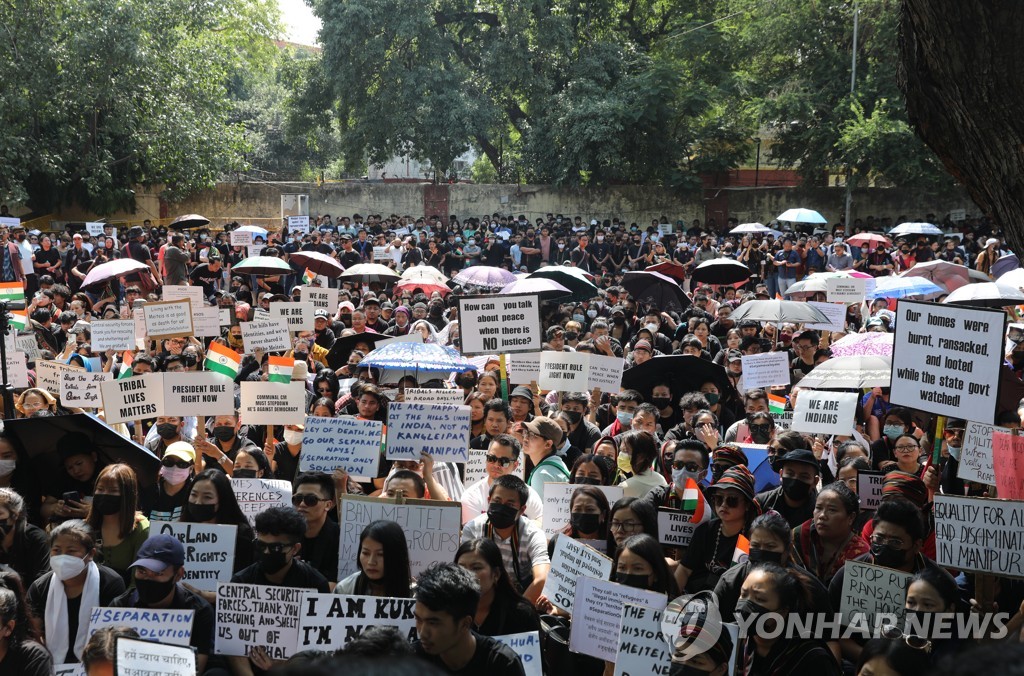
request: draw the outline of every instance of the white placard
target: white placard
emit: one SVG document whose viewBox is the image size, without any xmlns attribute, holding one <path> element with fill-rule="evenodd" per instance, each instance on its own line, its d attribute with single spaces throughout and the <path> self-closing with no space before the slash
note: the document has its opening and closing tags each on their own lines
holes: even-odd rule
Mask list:
<svg viewBox="0 0 1024 676">
<path fill-rule="evenodd" d="M 1006 316 L 1002 311 L 901 300 L 898 304 L 892 359 L 890 403 L 940 415 L 982 422 L 994 422 L 1003 356 Z"/>
<path fill-rule="evenodd" d="M 164 415 L 181 417 L 190 416 L 205 416 L 234 415 L 234 385 L 232 380 L 216 372 L 168 372 L 163 375 L 163 385 Z"/>
<path fill-rule="evenodd" d="M 191 304 L 188 299 L 170 301 L 150 302 L 143 306 L 146 334 L 151 339 L 156 340 L 168 338 L 189 336 L 193 335 Z"/>
<path fill-rule="evenodd" d="M 136 630 L 142 639 L 180 646 L 188 646 L 190 642 L 195 610 L 168 610 L 145 608 L 117 608 L 96 606 L 91 610 L 88 628 L 90 636 L 100 629 L 106 627 L 118 627 L 129 626 Z"/>
<path fill-rule="evenodd" d="M 807 301 L 807 304 L 819 309 L 828 319 L 827 323 L 811 323 L 804 325 L 809 329 L 838 332 L 845 331 L 846 325 L 846 312 L 847 308 L 846 304 L 829 302 Z"/>
<path fill-rule="evenodd" d="M 84 370 L 83 368 L 66 364 L 51 360 L 40 360 L 36 364 L 37 387 L 44 389 L 51 394 L 55 396 L 59 396 L 61 389 L 61 372 L 69 370 Z"/>
<path fill-rule="evenodd" d="M 563 530 L 570 521 L 570 504 L 572 493 L 583 485 L 579 484 L 563 483 L 545 483 L 543 501 L 544 499 L 542 525 L 546 535 L 549 538 Z M 603 492 L 611 505 L 623 497 L 623 489 L 619 486 L 593 486 Z M 520 457 L 520 463 L 524 462 Z"/>
<path fill-rule="evenodd" d="M 1014 501 L 944 495 L 935 495 L 933 507 L 936 542 L 936 561 L 941 567 L 973 572 L 1024 578 L 1024 501 Z"/>
<path fill-rule="evenodd" d="M 7 354 L 7 364 L 8 380 L 13 388 L 25 388 L 29 387 L 28 372 L 28 358 L 26 354 L 22 352 L 12 352 Z"/>
<path fill-rule="evenodd" d="M 664 545 L 676 547 L 687 547 L 698 524 L 692 521 L 693 513 L 662 507 L 658 508 L 658 524 L 659 542 Z"/>
<path fill-rule="evenodd" d="M 247 257 L 252 257 L 259 256 L 266 247 L 266 244 L 258 244 L 254 243 L 254 244 L 248 247 L 247 252 L 248 250 Z"/>
<path fill-rule="evenodd" d="M 252 478 L 232 478 L 231 482 L 233 491 L 243 514 L 247 517 L 251 526 L 254 522 L 255 516 L 270 507 L 276 506 L 291 507 L 292 486 L 288 481 L 272 479 Z"/>
<path fill-rule="evenodd" d="M 84 666 L 80 663 L 67 663 L 63 664 L 54 664 L 54 676 L 86 676 Z"/>
<path fill-rule="evenodd" d="M 303 381 L 292 381 L 288 383 L 258 382 L 241 382 L 241 406 L 240 410 L 243 421 L 251 421 L 264 425 L 302 425 L 305 417 L 306 393 Z"/>
<path fill-rule="evenodd" d="M 41 358 L 40 352 L 35 335 L 23 335 L 14 337 L 12 334 L 9 338 L 13 338 L 15 346 L 14 350 L 24 353 L 30 361 L 35 361 Z M 96 352 L 101 350 L 96 347 L 95 336 L 95 325 L 99 322 L 93 322 L 93 338 L 91 344 Z"/>
<path fill-rule="evenodd" d="M 253 233 L 250 231 L 246 231 L 232 230 L 230 233 L 230 245 L 233 247 L 237 246 L 242 247 L 251 247 L 253 242 Z"/>
<path fill-rule="evenodd" d="M 386 265 L 386 262 L 390 261 L 391 257 L 387 249 L 388 249 L 387 245 L 383 246 L 374 246 L 372 250 L 372 260 L 377 263 L 381 263 Z"/>
<path fill-rule="evenodd" d="M 136 342 L 136 330 L 134 320 L 95 320 L 90 324 L 91 334 L 90 343 L 93 351 L 98 353 L 108 350 L 131 350 L 135 348 Z"/>
<path fill-rule="evenodd" d="M 663 612 L 642 605 L 624 604 L 622 608 L 618 652 L 615 661 L 614 676 L 629 676 L 633 674 L 653 674 L 666 673 L 671 662 L 670 641 L 664 635 L 662 626 Z"/>
<path fill-rule="evenodd" d="M 589 373 L 589 391 L 598 388 L 607 393 L 617 393 L 621 388 L 621 381 L 625 363 L 621 357 L 590 354 Z"/>
<path fill-rule="evenodd" d="M 314 331 L 314 316 L 315 308 L 312 302 L 270 302 L 270 310 L 272 318 L 286 321 L 290 332 Z"/>
<path fill-rule="evenodd" d="M 798 432 L 814 434 L 849 435 L 854 427 L 854 419 L 860 395 L 854 393 L 802 390 L 797 400 L 792 422 L 791 429 Z"/>
<path fill-rule="evenodd" d="M 146 349 L 146 325 L 143 306 L 132 309 L 132 318 L 135 325 L 135 332 L 136 342 L 135 347 L 138 349 Z"/>
<path fill-rule="evenodd" d="M 287 321 L 281 319 L 270 319 L 272 320 L 245 322 L 241 323 L 244 350 L 246 354 L 253 354 L 258 350 L 268 352 L 285 352 L 292 348 Z"/>
<path fill-rule="evenodd" d="M 331 652 L 341 649 L 352 639 L 362 634 L 367 628 L 375 626 L 387 626 L 396 628 L 411 641 L 416 638 L 416 626 L 414 611 L 416 600 L 412 598 L 397 598 L 334 594 L 306 591 L 303 598 L 299 620 L 298 649 Z"/>
<path fill-rule="evenodd" d="M 462 351 L 464 355 L 483 354 L 505 354 L 523 352 L 536 352 L 541 349 L 543 341 L 540 319 L 540 301 L 537 294 L 527 295 L 500 295 L 465 297 L 457 297 L 461 331 Z"/>
<path fill-rule="evenodd" d="M 538 631 L 492 636 L 495 640 L 511 648 L 519 656 L 526 676 L 543 676 L 543 665 L 541 655 L 541 645 Z"/>
<path fill-rule="evenodd" d="M 858 470 L 857 479 L 857 492 L 861 511 L 872 511 L 876 510 L 882 499 L 884 483 L 886 472 L 871 470 Z"/>
<path fill-rule="evenodd" d="M 20 217 L 0 217 L 0 226 L 8 227 L 8 228 L 17 226 L 21 224 Z"/>
<path fill-rule="evenodd" d="M 101 404 L 101 384 L 112 380 L 112 374 L 108 372 L 89 372 L 82 370 L 65 370 L 60 372 L 61 376 L 60 398 L 63 405 L 81 408 L 99 408 Z"/>
<path fill-rule="evenodd" d="M 581 577 L 589 577 L 604 580 L 611 576 L 612 568 L 612 560 L 605 555 L 564 534 L 560 534 L 557 538 L 551 560 L 551 566 L 542 593 L 556 607 L 571 614 L 573 609 L 577 581 Z"/>
<path fill-rule="evenodd" d="M 290 232 L 297 233 L 308 234 L 310 229 L 309 216 L 288 216 L 288 228 Z"/>
<path fill-rule="evenodd" d="M 299 471 L 321 471 L 331 474 L 336 468 L 343 468 L 351 477 L 367 480 L 377 476 L 381 446 L 383 424 L 379 421 L 368 421 L 346 416 L 338 417 L 311 417 L 306 417 L 299 467 Z"/>
<path fill-rule="evenodd" d="M 168 534 L 179 540 L 184 546 L 186 557 L 184 581 L 201 590 L 213 592 L 217 590 L 218 582 L 231 581 L 234 562 L 237 526 L 211 524 L 155 521 L 150 523 L 150 534 Z"/>
<path fill-rule="evenodd" d="M 509 382 L 515 384 L 528 384 L 532 382 L 539 382 L 540 376 L 540 361 L 542 352 L 534 352 L 532 353 L 525 353 L 508 355 L 506 362 Z"/>
<path fill-rule="evenodd" d="M 413 403 L 431 405 L 462 406 L 464 404 L 465 396 L 462 388 L 407 388 L 405 391 L 405 403 Z"/>
<path fill-rule="evenodd" d="M 218 310 L 218 314 L 219 324 L 221 327 L 226 326 L 232 326 L 234 315 L 232 308 L 220 307 Z"/>
<path fill-rule="evenodd" d="M 253 309 L 253 322 L 258 322 L 263 323 L 271 320 L 272 318 L 270 311 L 267 309 L 257 307 Z"/>
<path fill-rule="evenodd" d="M 178 300 L 185 299 L 190 301 L 193 311 L 205 307 L 204 287 L 200 285 L 191 286 L 187 285 L 167 285 L 162 287 L 163 299 L 165 301 Z"/>
<path fill-rule="evenodd" d="M 436 462 L 466 462 L 471 430 L 471 410 L 469 406 L 451 406 L 393 402 L 389 405 L 387 431 L 387 459 L 409 459 L 419 461 L 421 452 L 428 452 Z"/>
<path fill-rule="evenodd" d="M 198 338 L 213 337 L 218 337 L 221 335 L 220 320 L 220 309 L 214 306 L 195 308 L 193 312 L 194 336 Z"/>
<path fill-rule="evenodd" d="M 961 222 L 966 220 L 966 209 L 954 209 L 949 212 L 950 221 L 955 222 Z"/>
<path fill-rule="evenodd" d="M 831 277 L 826 280 L 826 298 L 828 303 L 841 303 L 846 304 L 862 302 L 865 299 L 867 278 L 841 277 Z"/>
<path fill-rule="evenodd" d="M 138 640 L 120 636 L 116 640 L 116 649 L 114 661 L 116 668 L 116 676 L 139 676 L 158 673 L 162 676 L 196 676 L 196 655 L 190 646 L 177 646 Z"/>
<path fill-rule="evenodd" d="M 841 590 L 840 611 L 847 623 L 853 623 L 855 617 L 859 618 L 858 625 L 875 627 L 875 617 L 881 614 L 895 616 L 898 620 L 897 626 L 901 626 L 904 614 L 904 603 L 906 592 L 913 575 L 911 574 L 856 560 L 849 560 L 845 563 Z"/>
<path fill-rule="evenodd" d="M 392 500 L 349 495 L 341 498 L 339 570 L 337 579 L 341 580 L 356 571 L 360 533 L 371 522 L 382 519 L 396 522 L 401 526 L 406 537 L 410 560 L 411 574 L 415 578 L 433 562 L 451 562 L 460 544 L 461 524 L 461 503 L 430 500 L 407 500 L 405 504 L 397 504 Z"/>
<path fill-rule="evenodd" d="M 976 482 L 992 486 L 996 484 L 995 474 L 993 464 L 993 450 L 992 446 L 993 434 L 996 430 L 1010 434 L 1011 430 L 982 423 L 968 421 L 966 424 L 963 443 L 960 454 L 957 476 L 963 480 Z"/>
<path fill-rule="evenodd" d="M 481 480 L 487 478 L 486 465 L 486 450 L 479 450 L 470 448 L 468 452 L 463 484 L 468 487 Z M 525 480 L 525 468 L 522 455 L 521 455 L 516 469 L 513 473 L 517 476 Z"/>
<path fill-rule="evenodd" d="M 581 577 L 577 585 L 569 645 L 570 651 L 584 654 L 611 662 L 615 660 L 618 652 L 621 624 L 622 606 L 627 603 L 662 610 L 667 604 L 668 599 L 664 593 L 643 590 L 608 581 Z"/>
<path fill-rule="evenodd" d="M 262 647 L 272 660 L 287 660 L 296 650 L 298 639 L 300 607 L 304 590 L 300 588 L 229 583 L 222 583 L 217 586 L 215 655 L 247 656 L 253 647 Z"/>
<path fill-rule="evenodd" d="M 300 290 L 300 298 L 301 302 L 313 304 L 314 310 L 319 309 L 325 309 L 333 316 L 337 311 L 339 303 L 338 301 L 340 289 L 323 287 L 302 286 Z"/>
<path fill-rule="evenodd" d="M 771 352 L 742 356 L 743 381 L 745 390 L 765 388 L 775 385 L 789 386 L 791 380 L 789 365 L 788 352 L 782 351 L 780 352 Z"/>
<path fill-rule="evenodd" d="M 148 373 L 117 380 L 108 381 L 100 384 L 105 420 L 107 424 L 123 423 L 157 417 L 163 415 L 163 398 L 162 373 Z"/>
<path fill-rule="evenodd" d="M 540 357 L 538 386 L 543 390 L 557 390 L 563 392 L 588 392 L 599 387 L 602 391 L 615 393 L 619 391 L 625 361 L 621 358 L 585 353 L 548 351 L 542 351 Z"/>
<path fill-rule="evenodd" d="M 93 237 L 104 236 L 104 227 L 106 224 L 102 222 L 86 222 L 85 224 L 87 232 Z"/>
</svg>

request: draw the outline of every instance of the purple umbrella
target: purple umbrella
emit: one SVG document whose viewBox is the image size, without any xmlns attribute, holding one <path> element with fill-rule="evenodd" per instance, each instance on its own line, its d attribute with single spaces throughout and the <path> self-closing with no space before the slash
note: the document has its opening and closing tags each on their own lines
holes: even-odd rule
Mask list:
<svg viewBox="0 0 1024 676">
<path fill-rule="evenodd" d="M 542 300 L 550 300 L 571 295 L 571 290 L 558 282 L 551 279 L 534 277 L 530 278 L 519 277 L 513 282 L 502 288 L 499 294 L 538 294 Z"/>
<path fill-rule="evenodd" d="M 517 281 L 516 275 L 509 271 L 494 266 L 472 266 L 462 270 L 451 279 L 455 282 L 467 286 L 474 286 L 497 290 Z"/>
<path fill-rule="evenodd" d="M 149 270 L 149 266 L 130 258 L 121 258 L 104 263 L 93 268 L 87 275 L 82 284 L 82 288 L 89 289 L 95 287 L 100 287 L 115 278 L 132 273 Z"/>
<path fill-rule="evenodd" d="M 859 333 L 849 334 L 832 344 L 831 350 L 834 357 L 860 356 L 886 356 L 891 357 L 893 349 L 893 341 L 894 335 L 890 333 L 873 332 Z"/>
</svg>

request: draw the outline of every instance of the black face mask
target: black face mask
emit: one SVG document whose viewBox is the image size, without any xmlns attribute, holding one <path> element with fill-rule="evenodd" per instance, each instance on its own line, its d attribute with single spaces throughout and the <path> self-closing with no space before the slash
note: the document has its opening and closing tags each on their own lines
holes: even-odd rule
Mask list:
<svg viewBox="0 0 1024 676">
<path fill-rule="evenodd" d="M 300 352 L 293 352 L 293 356 L 296 361 L 305 361 L 308 357 L 308 353 Z"/>
<path fill-rule="evenodd" d="M 668 397 L 656 397 L 651 399 L 651 404 L 660 410 L 665 408 L 671 405 L 672 399 Z"/>
<path fill-rule="evenodd" d="M 904 550 L 898 549 L 888 544 L 880 545 L 872 544 L 870 550 L 875 564 L 885 567 L 892 568 L 897 568 L 906 562 L 906 555 Z"/>
<path fill-rule="evenodd" d="M 256 557 L 258 563 L 261 571 L 266 575 L 272 575 L 281 571 L 288 563 L 287 553 L 283 552 L 269 552 L 257 550 Z"/>
<path fill-rule="evenodd" d="M 157 425 L 157 434 L 163 439 L 168 440 L 173 438 L 178 435 L 178 426 L 170 423 L 162 423 Z"/>
<path fill-rule="evenodd" d="M 770 432 L 771 428 L 767 425 L 749 425 L 752 441 L 758 444 L 767 444 L 770 439 Z"/>
<path fill-rule="evenodd" d="M 0 525 L 0 538 L 6 537 L 7 534 L 14 529 L 15 525 L 11 523 L 2 522 Z"/>
<path fill-rule="evenodd" d="M 649 581 L 649 575 L 639 574 L 630 574 L 622 572 L 615 572 L 615 581 L 620 584 L 638 589 L 646 589 Z"/>
<path fill-rule="evenodd" d="M 135 584 L 138 595 L 139 601 L 142 605 L 149 606 L 154 605 L 164 600 L 167 596 L 171 594 L 176 583 L 173 578 L 166 581 L 158 581 L 146 579 L 135 578 Z"/>
<path fill-rule="evenodd" d="M 691 665 L 676 662 L 672 662 L 670 666 L 669 676 L 706 676 L 711 672 L 704 671 Z"/>
<path fill-rule="evenodd" d="M 600 514 L 582 513 L 572 513 L 570 519 L 570 523 L 577 533 L 587 533 L 585 534 L 597 533 L 600 525 Z"/>
<path fill-rule="evenodd" d="M 493 526 L 500 529 L 508 528 L 513 525 L 518 517 L 518 510 L 510 506 L 498 503 L 490 503 L 487 511 L 488 519 Z"/>
<path fill-rule="evenodd" d="M 104 516 L 115 514 L 121 509 L 121 496 L 106 494 L 100 494 L 93 497 L 92 506 L 98 513 Z"/>
<path fill-rule="evenodd" d="M 774 551 L 751 547 L 749 551 L 748 558 L 751 563 L 769 562 L 781 565 L 783 553 Z"/>
<path fill-rule="evenodd" d="M 257 470 L 249 469 L 234 469 L 232 476 L 234 478 L 257 478 Z"/>
<path fill-rule="evenodd" d="M 812 486 L 796 478 L 788 477 L 783 477 L 781 480 L 782 490 L 785 496 L 796 501 L 801 501 L 807 498 L 811 491 Z"/>
<path fill-rule="evenodd" d="M 581 485 L 601 485 L 601 480 L 591 477 L 581 476 L 577 476 L 573 478 L 572 484 Z"/>
<path fill-rule="evenodd" d="M 213 428 L 213 436 L 220 441 L 225 442 L 232 440 L 235 436 L 235 429 L 230 426 L 218 426 Z"/>
<path fill-rule="evenodd" d="M 212 520 L 216 515 L 218 511 L 218 505 L 211 504 L 189 503 L 189 509 L 191 516 L 199 522 L 206 522 Z M 236 471 L 233 476 L 239 476 Z"/>
<path fill-rule="evenodd" d="M 579 425 L 583 418 L 583 413 L 576 411 L 563 411 L 563 413 L 566 417 L 569 423 L 574 426 Z"/>
<path fill-rule="evenodd" d="M 748 599 L 742 599 L 738 601 L 734 611 L 734 615 L 745 620 L 750 619 L 748 626 L 752 626 L 756 621 L 757 617 L 769 612 L 767 608 Z"/>
</svg>

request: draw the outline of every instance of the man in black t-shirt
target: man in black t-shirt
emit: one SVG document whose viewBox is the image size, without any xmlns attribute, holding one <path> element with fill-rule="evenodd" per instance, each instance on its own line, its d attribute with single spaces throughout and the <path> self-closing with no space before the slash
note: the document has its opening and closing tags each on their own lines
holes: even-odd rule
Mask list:
<svg viewBox="0 0 1024 676">
<path fill-rule="evenodd" d="M 335 507 L 335 494 L 333 478 L 322 472 L 304 472 L 297 477 L 294 483 L 292 503 L 306 521 L 307 526 L 302 543 L 301 556 L 303 561 L 311 565 L 330 581 L 337 581 L 340 531 L 338 523 L 328 518 L 329 512 Z"/>
<path fill-rule="evenodd" d="M 207 263 L 201 264 L 194 268 L 189 277 L 193 285 L 201 285 L 204 290 L 204 296 L 209 299 L 219 289 L 223 276 L 222 259 L 220 253 L 217 249 L 211 248 L 208 254 Z"/>
</svg>

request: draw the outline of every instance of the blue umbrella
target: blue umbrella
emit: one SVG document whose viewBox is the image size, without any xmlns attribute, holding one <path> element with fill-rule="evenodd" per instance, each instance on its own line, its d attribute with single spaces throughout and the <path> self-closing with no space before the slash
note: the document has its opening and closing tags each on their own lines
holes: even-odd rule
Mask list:
<svg viewBox="0 0 1024 676">
<path fill-rule="evenodd" d="M 878 278 L 874 291 L 866 296 L 870 301 L 879 298 L 903 298 L 911 296 L 935 296 L 948 292 L 944 288 L 922 277 L 913 277 L 891 276 L 889 277 Z"/>
<path fill-rule="evenodd" d="M 433 343 L 393 342 L 373 350 L 360 362 L 360 366 L 388 369 L 414 370 L 422 372 L 463 372 L 478 368 L 453 348 Z"/>
</svg>

